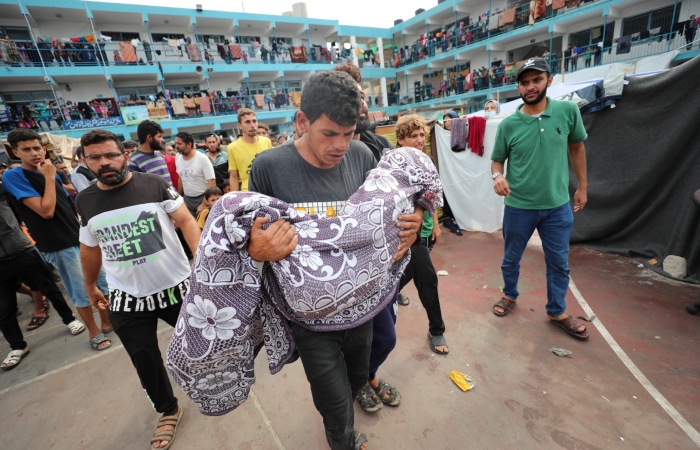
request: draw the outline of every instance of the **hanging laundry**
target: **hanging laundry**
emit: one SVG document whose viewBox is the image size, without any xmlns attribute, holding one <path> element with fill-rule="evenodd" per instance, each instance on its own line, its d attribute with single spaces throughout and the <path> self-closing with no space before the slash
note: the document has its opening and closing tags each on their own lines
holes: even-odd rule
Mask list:
<svg viewBox="0 0 700 450">
<path fill-rule="evenodd" d="M 566 0 L 553 0 L 552 7 L 553 10 L 558 10 L 565 7 L 566 5 Z"/>
<path fill-rule="evenodd" d="M 196 115 L 196 106 L 194 100 L 191 98 L 183 98 L 182 101 L 183 104 L 186 109 L 186 114 L 189 115 Z"/>
<path fill-rule="evenodd" d="M 211 112 L 211 103 L 209 98 L 207 97 L 202 97 L 199 99 L 200 105 L 200 112 L 204 114 L 210 114 Z"/>
<path fill-rule="evenodd" d="M 137 59 L 134 47 L 130 42 L 119 42 L 119 47 L 121 52 L 122 60 L 125 62 L 132 62 L 136 63 Z"/>
<path fill-rule="evenodd" d="M 183 103 L 181 99 L 171 99 L 171 104 L 174 116 L 175 115 L 185 115 L 188 113 L 187 112 Z"/>
<path fill-rule="evenodd" d="M 230 44 L 229 47 L 230 53 L 232 57 L 234 60 L 243 59 L 243 53 L 241 48 L 240 45 L 236 44 Z"/>
<path fill-rule="evenodd" d="M 179 45 L 177 40 L 175 39 L 167 39 L 167 42 L 168 46 L 174 47 L 178 47 Z"/>
<path fill-rule="evenodd" d="M 484 152 L 484 135 L 486 124 L 486 119 L 483 117 L 473 116 L 468 119 L 468 143 L 472 153 L 478 154 L 479 156 L 483 156 Z"/>
<path fill-rule="evenodd" d="M 515 22 L 515 18 L 516 8 L 510 8 L 502 13 L 501 15 L 501 19 L 502 25 L 510 25 L 514 23 Z"/>
<path fill-rule="evenodd" d="M 197 44 L 187 44 L 186 49 L 187 47 L 187 53 L 190 60 L 190 61 L 194 62 L 198 62 L 202 61 L 201 54 Z"/>
<path fill-rule="evenodd" d="M 299 91 L 295 91 L 290 93 L 290 96 L 292 100 L 292 102 L 295 108 L 299 108 L 300 107 L 301 97 L 301 92 Z"/>
<path fill-rule="evenodd" d="M 451 127 L 450 144 L 452 151 L 456 152 L 460 152 L 464 151 L 467 147 L 468 128 L 469 126 L 468 121 L 463 119 L 451 119 Z"/>
<path fill-rule="evenodd" d="M 256 106 L 259 108 L 264 108 L 265 103 L 265 99 L 263 94 L 255 94 L 253 95 L 255 102 Z"/>
<path fill-rule="evenodd" d="M 631 46 L 632 36 L 628 35 L 629 36 L 624 36 L 618 39 L 617 45 L 617 49 L 616 53 L 617 55 L 629 53 L 631 49 Z"/>
</svg>

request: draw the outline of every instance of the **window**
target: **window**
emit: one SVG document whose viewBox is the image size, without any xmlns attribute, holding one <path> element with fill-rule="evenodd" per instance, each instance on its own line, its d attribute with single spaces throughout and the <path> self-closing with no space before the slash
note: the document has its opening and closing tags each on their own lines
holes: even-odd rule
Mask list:
<svg viewBox="0 0 700 450">
<path fill-rule="evenodd" d="M 261 42 L 261 41 L 260 37 L 250 36 L 240 36 L 239 39 L 239 43 L 242 44 L 253 44 L 256 42 Z"/>
<path fill-rule="evenodd" d="M 272 44 L 275 39 L 278 43 L 282 42 L 287 45 L 292 46 L 293 44 L 293 39 L 289 37 L 283 37 L 277 36 L 279 37 L 269 37 L 269 44 Z"/>
<path fill-rule="evenodd" d="M 27 27 L 1 26 L 0 24 L 0 31 L 2 39 L 6 34 L 12 40 L 26 41 L 30 41 L 31 37 Z"/>
<path fill-rule="evenodd" d="M 283 85 L 285 89 L 291 92 L 296 91 L 301 91 L 302 89 L 302 82 L 297 80 L 285 80 Z"/>
<path fill-rule="evenodd" d="M 142 86 L 140 87 L 115 87 L 115 91 L 119 97 L 129 97 L 133 95 L 139 98 L 145 99 L 147 95 L 157 95 L 157 88 L 154 86 Z"/>
<path fill-rule="evenodd" d="M 199 84 L 186 84 L 184 85 L 166 85 L 165 88 L 169 90 L 186 94 L 191 94 L 198 93 L 202 90 Z"/>
<path fill-rule="evenodd" d="M 120 32 L 106 31 L 102 31 L 101 34 L 105 36 L 109 37 L 114 41 L 130 41 L 134 39 L 140 40 L 140 36 L 138 32 Z"/>
<path fill-rule="evenodd" d="M 271 89 L 271 83 L 269 82 L 250 82 L 248 85 L 250 90 L 250 94 L 252 95 L 257 94 L 264 94 L 270 91 Z"/>
<path fill-rule="evenodd" d="M 667 27 L 670 32 L 670 25 L 677 23 L 680 13 L 682 3 L 679 2 L 675 7 L 675 18 L 674 15 L 674 5 L 672 5 L 635 16 L 623 19 L 621 36 L 626 36 L 661 27 L 662 29 Z"/>
<path fill-rule="evenodd" d="M 19 91 L 1 92 L 0 94 L 8 104 L 13 103 L 27 104 L 37 102 L 42 102 L 57 101 L 51 90 L 43 90 L 41 91 Z"/>
<path fill-rule="evenodd" d="M 215 44 L 223 44 L 225 40 L 225 39 L 224 35 L 198 35 L 198 42 L 200 43 Z"/>
<path fill-rule="evenodd" d="M 169 39 L 185 39 L 185 38 L 184 34 L 172 33 L 153 33 L 152 36 L 154 42 L 161 42 L 166 41 Z"/>
<path fill-rule="evenodd" d="M 584 47 L 596 44 L 602 40 L 603 40 L 603 25 L 596 27 L 570 34 L 569 43 L 573 46 Z M 605 43 L 606 47 L 610 45 L 614 31 L 614 21 L 606 25 L 605 30 L 606 36 Z"/>
</svg>

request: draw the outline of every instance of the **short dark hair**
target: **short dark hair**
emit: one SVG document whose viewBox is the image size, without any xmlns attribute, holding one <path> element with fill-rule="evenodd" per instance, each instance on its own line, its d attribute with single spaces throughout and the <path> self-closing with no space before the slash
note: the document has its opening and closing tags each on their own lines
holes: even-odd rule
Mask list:
<svg viewBox="0 0 700 450">
<path fill-rule="evenodd" d="M 294 112 L 292 120 L 292 123 L 296 123 L 298 118 L 298 113 L 299 111 L 298 110 Z"/>
<path fill-rule="evenodd" d="M 84 155 L 84 149 L 82 145 L 76 148 L 76 155 L 78 158 L 79 161 Z"/>
<path fill-rule="evenodd" d="M 96 129 L 86 133 L 81 137 L 80 142 L 82 147 L 78 151 L 82 151 L 82 155 L 84 155 L 84 147 L 90 145 L 97 144 L 109 141 L 114 141 L 121 153 L 124 153 L 124 146 L 116 135 L 112 132 L 100 129 Z"/>
<path fill-rule="evenodd" d="M 359 118 L 362 105 L 362 100 L 356 83 L 348 73 L 333 71 L 323 71 L 315 74 L 310 77 L 303 88 L 300 108 L 312 124 L 324 114 L 333 122 L 341 126 L 355 126 Z"/>
<path fill-rule="evenodd" d="M 215 138 L 218 142 L 220 140 L 219 136 L 214 133 L 210 133 L 205 136 L 205 141 L 211 137 Z"/>
<path fill-rule="evenodd" d="M 258 123 L 258 128 L 260 128 L 264 129 L 269 132 L 270 128 L 267 124 L 263 123 Z"/>
<path fill-rule="evenodd" d="M 349 75 L 359 84 L 362 82 L 362 78 L 360 69 L 356 65 L 345 63 L 347 64 L 342 64 L 334 67 L 333 71 L 338 71 L 346 73 Z"/>
<path fill-rule="evenodd" d="M 242 120 L 245 116 L 250 115 L 257 117 L 255 112 L 251 109 L 247 108 L 243 108 L 238 110 L 237 115 L 237 120 L 239 124 L 242 123 Z"/>
<path fill-rule="evenodd" d="M 205 199 L 208 199 L 207 200 L 211 197 L 215 195 L 223 195 L 222 191 L 219 187 L 215 186 L 211 186 L 207 187 L 204 193 Z"/>
<path fill-rule="evenodd" d="M 11 131 L 8 135 L 7 140 L 10 145 L 13 149 L 17 149 L 19 142 L 26 141 L 38 140 L 39 142 L 43 141 L 41 137 L 36 131 L 27 129 L 18 129 Z"/>
<path fill-rule="evenodd" d="M 185 144 L 191 144 L 194 148 L 194 139 L 191 133 L 183 131 L 177 134 L 176 137 L 181 139 Z"/>
<path fill-rule="evenodd" d="M 147 140 L 147 136 L 154 136 L 160 133 L 164 133 L 162 127 L 156 122 L 149 120 L 144 120 L 138 125 L 137 132 L 138 139 L 140 144 L 144 144 Z"/>
<path fill-rule="evenodd" d="M 125 149 L 130 149 L 139 147 L 139 143 L 133 140 L 124 140 L 122 144 Z"/>
</svg>

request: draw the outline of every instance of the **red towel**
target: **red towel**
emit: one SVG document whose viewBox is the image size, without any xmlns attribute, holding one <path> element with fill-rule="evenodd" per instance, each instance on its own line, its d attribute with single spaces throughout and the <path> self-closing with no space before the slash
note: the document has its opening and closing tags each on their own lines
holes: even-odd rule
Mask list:
<svg viewBox="0 0 700 450">
<path fill-rule="evenodd" d="M 473 153 L 483 156 L 484 152 L 484 136 L 486 120 L 482 117 L 475 116 L 468 118 L 469 127 L 468 134 L 468 139 L 469 147 Z"/>
</svg>

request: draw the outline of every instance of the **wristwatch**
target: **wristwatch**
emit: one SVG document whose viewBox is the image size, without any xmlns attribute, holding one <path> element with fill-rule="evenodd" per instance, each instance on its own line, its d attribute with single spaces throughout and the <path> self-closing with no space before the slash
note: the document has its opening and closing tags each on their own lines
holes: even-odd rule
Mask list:
<svg viewBox="0 0 700 450">
<path fill-rule="evenodd" d="M 503 175 L 499 172 L 496 172 L 491 175 L 492 180 L 495 180 L 499 175 Z"/>
</svg>

